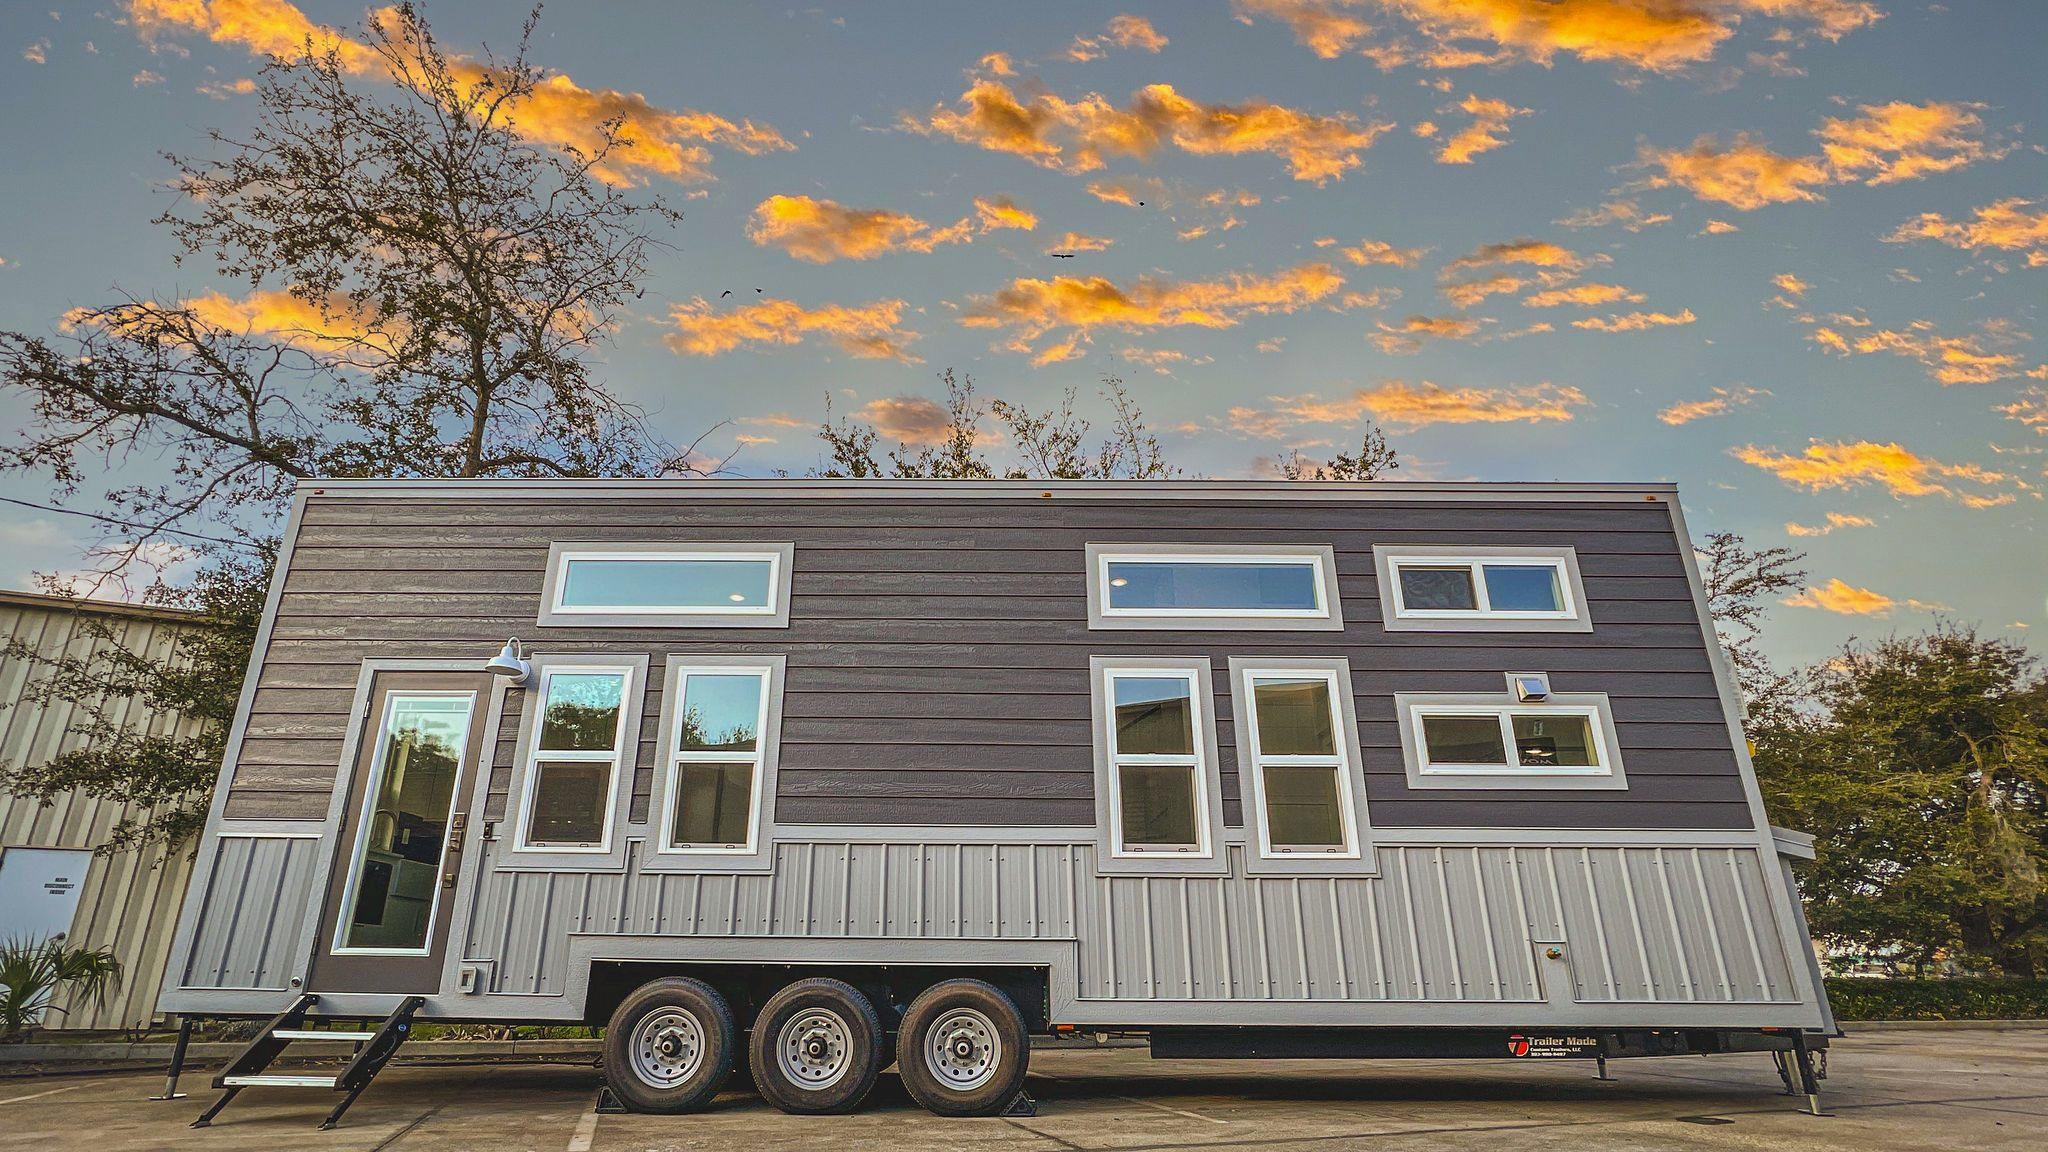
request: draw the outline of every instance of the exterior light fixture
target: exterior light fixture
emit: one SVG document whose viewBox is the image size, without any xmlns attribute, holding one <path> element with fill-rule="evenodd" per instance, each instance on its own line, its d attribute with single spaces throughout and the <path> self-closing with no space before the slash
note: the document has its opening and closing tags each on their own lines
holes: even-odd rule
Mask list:
<svg viewBox="0 0 2048 1152">
<path fill-rule="evenodd" d="M 520 645 L 516 638 L 509 638 L 501 652 L 486 663 L 486 670 L 495 675 L 508 678 L 512 687 L 522 686 L 531 678 L 532 664 L 522 655 Z"/>
</svg>

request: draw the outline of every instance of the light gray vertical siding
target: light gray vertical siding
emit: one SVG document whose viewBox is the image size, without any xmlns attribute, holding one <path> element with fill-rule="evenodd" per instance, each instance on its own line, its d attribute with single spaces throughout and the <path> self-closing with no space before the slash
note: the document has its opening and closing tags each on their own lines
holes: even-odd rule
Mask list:
<svg viewBox="0 0 2048 1152">
<path fill-rule="evenodd" d="M 491 993 L 558 997 L 567 988 L 570 937 L 626 935 L 691 939 L 727 937 L 889 939 L 914 952 L 917 941 L 986 940 L 997 963 L 1002 941 L 1072 941 L 1077 951 L 1078 999 L 1102 1001 L 1542 1002 L 1535 950 L 1548 942 L 1566 946 L 1575 1002 L 1781 1004 L 1800 998 L 1786 946 L 1764 897 L 1756 849 L 1714 847 L 1383 847 L 1376 877 L 1248 876 L 1237 844 L 1230 876 L 1097 877 L 1091 844 L 965 844 L 936 838 L 917 845 L 815 841 L 781 844 L 772 874 L 568 873 L 493 871 L 499 843 L 486 844 L 483 884 L 465 930 L 464 957 L 485 967 Z"/>
<path fill-rule="evenodd" d="M 86 873 L 67 941 L 86 948 L 112 947 L 124 970 L 120 984 L 98 1005 L 65 994 L 44 1022 L 51 1029 L 124 1029 L 144 1026 L 157 1016 L 156 1001 L 174 924 L 191 869 L 191 843 L 167 847 L 160 845 L 94 856 Z M 42 763 L 85 744 L 75 725 L 91 708 L 106 707 L 113 719 L 151 734 L 192 733 L 196 724 L 132 698 L 27 702 L 22 695 L 49 674 L 36 659 L 0 656 L 0 749 L 0 764 L 15 766 Z M 41 659 L 88 655 L 111 646 L 163 660 L 173 657 L 184 625 L 164 614 L 131 614 L 119 605 L 91 606 L 83 619 L 78 607 L 37 597 L 10 595 L 0 601 L 0 644 L 18 643 Z M 71 791 L 49 804 L 0 791 L 0 851 L 7 847 L 96 849 L 108 843 L 117 824 L 144 815 L 144 810 Z M 112 636 L 102 637 L 82 623 L 86 617 L 110 626 Z"/>
<path fill-rule="evenodd" d="M 194 897 L 201 903 L 193 940 L 179 972 L 179 986 L 204 989 L 284 989 L 296 966 L 307 921 L 320 913 L 313 886 L 324 841 L 309 837 L 224 835 L 220 837 L 202 888 Z"/>
<path fill-rule="evenodd" d="M 491 655 L 509 634 L 542 651 L 650 653 L 654 661 L 633 782 L 632 819 L 647 820 L 664 663 L 696 653 L 783 653 L 789 660 L 777 813 L 788 823 L 895 823 L 908 805 L 929 825 L 1088 825 L 1094 817 L 1086 661 L 1091 654 L 1204 655 L 1215 661 L 1226 822 L 1240 822 L 1225 661 L 1230 654 L 1347 655 L 1353 668 L 1369 806 L 1375 826 L 1737 828 L 1752 825 L 1673 523 L 1662 502 L 1512 500 L 1196 501 L 887 498 L 748 500 L 684 497 L 638 500 L 486 499 L 455 493 L 436 498 L 309 497 L 225 814 L 231 817 L 322 817 L 349 722 L 349 687 L 366 656 Z M 1625 792 L 1411 792 L 1403 774 L 1392 698 L 1399 691 L 1497 691 L 1505 670 L 1548 670 L 1558 691 L 1610 694 L 1631 787 Z M 1090 632 L 1086 622 L 1084 544 L 1100 542 L 1327 543 L 1335 548 L 1346 630 L 1332 633 Z M 534 624 L 549 543 L 567 539 L 633 541 L 795 541 L 789 629 L 538 629 Z M 1590 635 L 1390 633 L 1383 628 L 1371 547 L 1388 543 L 1574 546 L 1596 628 Z M 489 815 L 502 816 L 519 716 L 509 707 L 499 736 Z"/>
</svg>

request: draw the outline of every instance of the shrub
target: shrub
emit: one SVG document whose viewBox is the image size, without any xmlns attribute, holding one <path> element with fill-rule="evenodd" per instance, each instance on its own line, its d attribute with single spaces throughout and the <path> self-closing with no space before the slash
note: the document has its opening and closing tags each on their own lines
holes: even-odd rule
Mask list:
<svg viewBox="0 0 2048 1152">
<path fill-rule="evenodd" d="M 61 935 L 44 940 L 10 939 L 0 943 L 0 1043 L 21 1040 L 29 1029 L 39 1023 L 46 1011 L 64 1011 L 50 1005 L 59 991 L 68 985 L 96 1007 L 103 1004 L 108 991 L 119 984 L 122 966 L 110 947 L 91 949 L 66 947 Z"/>
<path fill-rule="evenodd" d="M 1903 979 L 1863 977 L 1827 978 L 1826 989 L 1836 1018 L 1843 1020 L 1956 1020 L 2048 1017 L 2048 981 L 2017 981 L 1982 979 Z"/>
</svg>

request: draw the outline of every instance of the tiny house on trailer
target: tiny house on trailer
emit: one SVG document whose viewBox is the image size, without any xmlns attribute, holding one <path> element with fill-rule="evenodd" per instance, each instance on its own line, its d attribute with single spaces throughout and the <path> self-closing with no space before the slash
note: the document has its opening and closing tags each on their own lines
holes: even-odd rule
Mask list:
<svg viewBox="0 0 2048 1152">
<path fill-rule="evenodd" d="M 1665 485 L 1209 482 L 833 481 L 311 482 L 300 487 L 176 938 L 161 1003 L 182 1014 L 274 1018 L 216 1083 L 227 1095 L 253 1085 L 319 1083 L 355 1098 L 415 1019 L 605 1024 L 605 1078 L 629 1107 L 675 1113 L 706 1103 L 740 1059 L 769 1100 L 789 1111 L 848 1111 L 892 1059 L 916 1100 L 945 1115 L 993 1114 L 1019 1098 L 1033 1034 L 1141 1032 L 1158 1056 L 1623 1056 L 1767 1050 L 1811 1094 L 1812 1054 L 1833 1030 L 1787 859 L 1811 847 L 1767 822 L 1674 489 Z M 266 1074 L 286 1044 L 356 1018 L 361 1055 L 338 1077 Z"/>
</svg>

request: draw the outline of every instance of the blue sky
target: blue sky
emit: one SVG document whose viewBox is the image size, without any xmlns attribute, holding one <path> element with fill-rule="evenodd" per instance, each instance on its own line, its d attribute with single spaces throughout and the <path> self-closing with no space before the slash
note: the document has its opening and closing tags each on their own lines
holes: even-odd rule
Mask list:
<svg viewBox="0 0 2048 1152">
<path fill-rule="evenodd" d="M 812 467 L 825 396 L 910 438 L 928 433 L 939 368 L 971 372 L 983 393 L 1041 405 L 1120 374 L 1183 466 L 1210 476 L 1253 475 L 1279 451 L 1329 454 L 1377 417 L 1415 478 L 1676 480 L 1694 526 L 1804 549 L 1816 588 L 1774 613 L 1770 649 L 1783 658 L 1814 659 L 1849 635 L 1924 627 L 1939 611 L 2022 636 L 2048 625 L 2043 491 L 2048 491 L 2048 348 L 2037 335 L 2048 276 L 2048 91 L 2038 80 L 2048 9 L 2025 2 L 1935 5 L 1876 0 L 1481 0 L 1203 0 L 1176 4 L 549 5 L 531 54 L 571 92 L 636 116 L 652 140 L 616 176 L 685 210 L 635 315 L 603 352 L 603 376 L 681 442 L 698 436 L 745 474 Z M 68 308 L 134 295 L 217 294 L 259 324 L 245 287 L 172 265 L 160 151 L 205 152 L 204 131 L 249 123 L 255 98 L 234 90 L 278 36 L 360 25 L 362 6 L 309 0 L 111 0 L 0 9 L 0 328 L 46 333 Z M 64 516 L 0 506 L 0 586 L 75 565 L 87 527 Z M 451 52 L 511 44 L 518 14 L 506 5 L 431 0 L 426 14 Z M 578 131 L 533 108 L 530 134 L 555 141 Z M 37 478 L 0 477 L 0 495 L 45 499 Z M 19 397 L 0 397 L 0 420 L 20 417 Z"/>
</svg>

